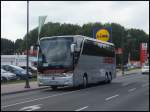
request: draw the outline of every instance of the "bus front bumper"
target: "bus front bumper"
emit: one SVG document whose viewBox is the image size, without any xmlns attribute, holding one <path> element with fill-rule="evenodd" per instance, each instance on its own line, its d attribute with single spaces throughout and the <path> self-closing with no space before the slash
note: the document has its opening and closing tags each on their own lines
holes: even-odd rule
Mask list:
<svg viewBox="0 0 150 112">
<path fill-rule="evenodd" d="M 41 86 L 54 86 L 52 85 L 61 86 L 73 86 L 73 76 L 60 77 L 48 76 L 38 76 L 38 85 Z"/>
</svg>

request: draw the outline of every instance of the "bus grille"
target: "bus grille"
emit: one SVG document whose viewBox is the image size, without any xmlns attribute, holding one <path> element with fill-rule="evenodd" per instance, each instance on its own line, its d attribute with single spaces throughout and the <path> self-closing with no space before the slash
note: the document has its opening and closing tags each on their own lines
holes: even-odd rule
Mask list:
<svg viewBox="0 0 150 112">
<path fill-rule="evenodd" d="M 61 77 L 65 77 L 65 75 L 63 74 L 41 74 L 44 76 L 48 76 Z"/>
</svg>

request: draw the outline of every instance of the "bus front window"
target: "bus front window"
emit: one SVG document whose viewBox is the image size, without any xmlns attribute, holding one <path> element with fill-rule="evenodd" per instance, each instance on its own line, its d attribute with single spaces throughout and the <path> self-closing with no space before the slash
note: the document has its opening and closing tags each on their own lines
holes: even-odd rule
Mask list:
<svg viewBox="0 0 150 112">
<path fill-rule="evenodd" d="M 50 38 L 48 39 L 44 39 L 40 41 L 40 47 L 38 59 L 39 65 L 40 66 L 43 68 L 44 67 L 49 68 L 53 67 L 51 68 L 60 67 L 71 67 L 72 65 L 72 58 L 73 60 L 71 53 L 70 46 L 72 42 L 72 38 Z"/>
</svg>

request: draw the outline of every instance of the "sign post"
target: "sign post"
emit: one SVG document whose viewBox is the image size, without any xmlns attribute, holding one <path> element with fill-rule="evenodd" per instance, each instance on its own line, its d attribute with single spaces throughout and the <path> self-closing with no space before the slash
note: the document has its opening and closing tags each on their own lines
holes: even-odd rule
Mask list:
<svg viewBox="0 0 150 112">
<path fill-rule="evenodd" d="M 29 81 L 29 68 L 28 70 L 29 66 L 29 57 L 28 44 L 28 40 L 29 34 L 28 36 L 29 30 L 29 1 L 27 1 L 27 33 L 26 42 L 27 56 L 27 66 L 26 64 L 27 68 L 26 76 L 27 74 L 26 79 L 25 89 L 26 88 L 30 88 Z"/>
<path fill-rule="evenodd" d="M 147 49 L 147 43 L 141 43 L 140 46 L 140 57 L 141 67 L 146 61 L 148 56 Z"/>
<path fill-rule="evenodd" d="M 37 39 L 38 43 L 37 41 L 38 45 L 40 41 L 40 34 L 42 27 L 43 26 L 47 16 L 39 16 L 39 21 L 38 34 L 38 41 Z M 39 51 L 39 47 L 37 47 L 37 51 Z M 37 54 L 37 58 L 38 60 L 38 56 Z M 38 67 L 38 64 L 37 65 Z"/>
<path fill-rule="evenodd" d="M 40 36 L 41 29 L 44 24 L 45 20 L 47 16 L 39 16 L 39 22 L 38 35 L 38 44 L 39 42 L 39 38 L 40 40 L 39 34 Z"/>
</svg>

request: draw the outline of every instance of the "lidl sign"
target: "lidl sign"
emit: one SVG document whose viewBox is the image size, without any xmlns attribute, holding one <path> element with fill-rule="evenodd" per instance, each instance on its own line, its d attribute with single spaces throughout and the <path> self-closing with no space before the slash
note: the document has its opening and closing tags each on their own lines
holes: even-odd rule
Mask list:
<svg viewBox="0 0 150 112">
<path fill-rule="evenodd" d="M 112 30 L 109 26 L 109 28 L 94 28 L 93 31 L 93 37 L 98 40 L 109 42 L 112 42 Z"/>
</svg>

